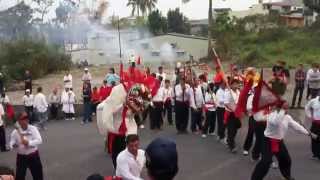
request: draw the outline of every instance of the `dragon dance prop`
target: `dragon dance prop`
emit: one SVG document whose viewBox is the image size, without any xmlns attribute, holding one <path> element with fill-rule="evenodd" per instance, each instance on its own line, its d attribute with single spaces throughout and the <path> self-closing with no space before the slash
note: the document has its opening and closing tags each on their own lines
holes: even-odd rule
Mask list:
<svg viewBox="0 0 320 180">
<path fill-rule="evenodd" d="M 97 123 L 98 129 L 101 135 L 105 136 L 109 133 L 118 134 L 120 135 L 137 134 L 137 125 L 134 119 L 134 114 L 142 111 L 144 107 L 157 92 L 160 87 L 160 81 L 155 78 L 151 76 L 146 76 L 145 72 L 142 71 L 137 68 L 133 67 L 129 67 L 127 71 L 124 71 L 122 62 L 120 65 L 120 81 L 121 83 L 113 88 L 109 97 L 99 104 L 97 108 Z"/>
</svg>

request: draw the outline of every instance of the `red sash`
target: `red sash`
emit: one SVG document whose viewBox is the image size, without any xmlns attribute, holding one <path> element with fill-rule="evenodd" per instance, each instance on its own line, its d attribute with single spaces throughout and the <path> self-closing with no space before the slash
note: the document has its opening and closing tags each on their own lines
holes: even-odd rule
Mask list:
<svg viewBox="0 0 320 180">
<path fill-rule="evenodd" d="M 224 114 L 224 124 L 226 125 L 228 121 L 230 114 L 230 112 L 229 111 L 225 111 Z"/>
<path fill-rule="evenodd" d="M 125 106 L 123 109 L 122 114 L 122 121 L 118 131 L 120 132 L 118 133 L 116 133 L 108 132 L 107 137 L 107 141 L 108 153 L 111 154 L 112 154 L 112 150 L 114 139 L 118 136 L 125 136 L 127 131 L 126 123 L 125 120 L 128 109 L 129 108 Z"/>
<path fill-rule="evenodd" d="M 107 176 L 103 179 L 106 180 L 122 180 L 122 178 L 117 176 Z"/>
<path fill-rule="evenodd" d="M 280 144 L 281 140 L 269 138 L 271 146 L 271 150 L 273 154 L 274 152 L 274 154 L 279 152 L 280 148 Z"/>
</svg>

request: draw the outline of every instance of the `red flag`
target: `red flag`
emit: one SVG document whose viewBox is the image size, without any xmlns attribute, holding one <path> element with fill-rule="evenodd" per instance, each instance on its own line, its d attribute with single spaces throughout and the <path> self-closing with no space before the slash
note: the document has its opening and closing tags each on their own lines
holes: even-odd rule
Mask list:
<svg viewBox="0 0 320 180">
<path fill-rule="evenodd" d="M 248 81 L 246 81 L 244 86 L 240 93 L 239 98 L 235 111 L 235 116 L 240 119 L 241 119 L 244 114 L 244 113 L 246 110 L 247 100 L 249 95 L 249 91 L 251 90 L 253 84 L 253 80 L 251 79 Z"/>
<path fill-rule="evenodd" d="M 138 55 L 137 62 L 136 61 L 137 65 L 140 65 L 141 63 L 141 56 L 139 56 Z"/>
<path fill-rule="evenodd" d="M 263 82 L 262 73 L 257 87 L 256 87 L 254 91 L 253 106 L 252 112 L 257 112 L 266 108 L 270 106 L 276 106 L 279 102 L 283 101 L 282 100 L 268 85 L 264 80 Z"/>
<path fill-rule="evenodd" d="M 152 76 L 148 76 L 144 81 L 144 84 L 151 92 L 152 97 L 155 96 L 157 92 L 160 87 L 161 82 L 159 80 Z"/>
</svg>

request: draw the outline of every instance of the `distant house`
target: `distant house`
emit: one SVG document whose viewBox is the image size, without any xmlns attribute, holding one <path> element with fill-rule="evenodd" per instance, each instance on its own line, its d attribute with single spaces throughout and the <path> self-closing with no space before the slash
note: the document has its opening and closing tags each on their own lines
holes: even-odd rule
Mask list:
<svg viewBox="0 0 320 180">
<path fill-rule="evenodd" d="M 207 29 L 208 27 L 208 19 L 202 19 L 198 20 L 190 20 L 189 22 L 191 26 L 191 31 L 190 29 L 191 34 L 199 34 L 199 31 L 200 33 L 203 29 Z"/>
<path fill-rule="evenodd" d="M 228 14 L 232 17 L 241 18 L 245 18 L 243 17 L 254 15 L 261 14 L 263 15 L 268 14 L 268 10 L 264 9 L 263 5 L 260 1 L 259 4 L 255 4 L 250 7 L 248 8 L 250 9 L 238 11 L 232 11 Z"/>
<path fill-rule="evenodd" d="M 217 15 L 224 13 L 228 13 L 228 14 L 233 10 L 230 8 L 214 8 L 213 10 L 213 14 L 214 18 L 218 16 Z"/>
<path fill-rule="evenodd" d="M 228 13 L 230 17 L 243 18 L 247 16 L 261 14 L 268 14 L 269 11 L 265 9 L 263 4 L 262 1 L 263 0 L 259 0 L 259 2 L 258 4 L 254 4 L 246 10 L 233 11 L 232 9 L 228 8 L 215 8 L 213 9 L 214 13 L 214 17 L 215 17 L 219 14 L 224 13 Z"/>
<path fill-rule="evenodd" d="M 308 9 L 304 4 L 303 0 L 282 0 L 284 1 L 275 2 L 271 2 L 263 3 L 263 7 L 264 9 L 269 11 L 269 14 L 276 13 L 280 15 L 282 20 L 284 21 L 287 26 L 292 27 L 302 27 L 310 25 L 314 22 L 316 21 L 316 17 L 317 15 L 316 13 L 309 10 Z"/>
<path fill-rule="evenodd" d="M 264 9 L 269 11 L 269 13 L 276 13 L 274 12 L 281 14 L 286 14 L 290 13 L 294 11 L 303 11 L 304 7 L 304 5 L 303 0 L 282 0 L 284 1 L 274 2 L 269 2 L 263 3 L 263 7 Z"/>
</svg>

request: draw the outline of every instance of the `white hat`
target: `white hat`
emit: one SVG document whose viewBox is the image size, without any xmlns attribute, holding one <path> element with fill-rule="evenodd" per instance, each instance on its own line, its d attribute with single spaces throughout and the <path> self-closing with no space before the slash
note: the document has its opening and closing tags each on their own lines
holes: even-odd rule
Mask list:
<svg viewBox="0 0 320 180">
<path fill-rule="evenodd" d="M 25 91 L 30 93 L 30 89 L 25 89 L 27 90 Z"/>
<path fill-rule="evenodd" d="M 84 68 L 84 71 L 88 71 L 88 68 Z"/>
</svg>

